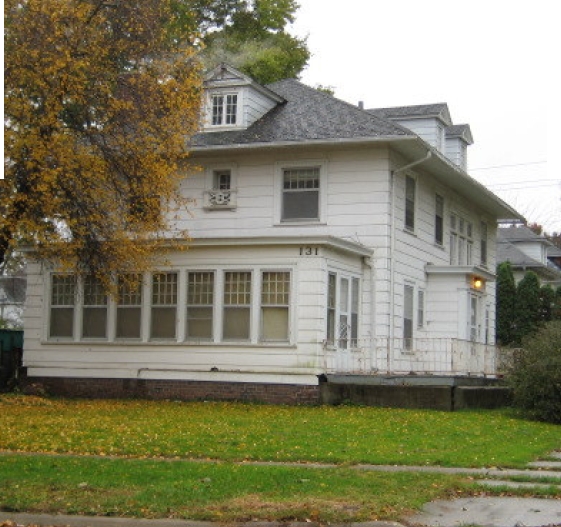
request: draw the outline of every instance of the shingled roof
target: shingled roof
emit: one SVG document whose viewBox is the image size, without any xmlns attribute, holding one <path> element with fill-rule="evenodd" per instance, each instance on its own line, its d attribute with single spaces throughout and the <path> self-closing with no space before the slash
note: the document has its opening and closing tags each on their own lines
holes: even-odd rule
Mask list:
<svg viewBox="0 0 561 527">
<path fill-rule="evenodd" d="M 427 117 L 438 117 L 443 121 L 450 125 L 452 123 L 447 103 L 436 103 L 434 104 L 417 105 L 383 108 L 376 108 L 366 110 L 374 115 L 388 119 L 418 118 Z"/>
<path fill-rule="evenodd" d="M 307 86 L 294 79 L 287 79 L 265 86 L 284 98 L 286 102 L 279 104 L 245 130 L 200 133 L 195 135 L 191 142 L 191 146 L 197 148 L 215 146 L 225 146 L 246 145 L 256 143 L 285 143 L 289 142 L 300 143 L 310 141 L 333 140 L 345 140 L 373 138 L 392 138 L 417 137 L 413 133 L 405 128 L 313 88 Z"/>
</svg>

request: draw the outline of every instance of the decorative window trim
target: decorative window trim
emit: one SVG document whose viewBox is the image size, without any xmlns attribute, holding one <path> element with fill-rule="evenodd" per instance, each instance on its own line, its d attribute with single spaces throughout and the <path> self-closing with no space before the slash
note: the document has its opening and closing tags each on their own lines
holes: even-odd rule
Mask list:
<svg viewBox="0 0 561 527">
<path fill-rule="evenodd" d="M 290 226 L 300 225 L 321 224 L 325 223 L 327 216 L 327 198 L 328 176 L 328 161 L 324 159 L 304 159 L 293 161 L 275 163 L 274 190 L 274 221 L 275 225 Z M 284 178 L 286 170 L 302 169 L 311 169 L 316 167 L 319 172 L 318 207 L 318 218 L 287 219 L 283 219 Z"/>
<path fill-rule="evenodd" d="M 237 189 L 238 169 L 237 165 L 233 163 L 209 166 L 206 170 L 205 181 L 205 187 L 203 205 L 204 209 L 209 210 L 235 210 L 237 207 Z M 228 172 L 229 172 L 230 180 L 228 189 L 220 187 L 217 183 L 217 177 Z"/>
</svg>

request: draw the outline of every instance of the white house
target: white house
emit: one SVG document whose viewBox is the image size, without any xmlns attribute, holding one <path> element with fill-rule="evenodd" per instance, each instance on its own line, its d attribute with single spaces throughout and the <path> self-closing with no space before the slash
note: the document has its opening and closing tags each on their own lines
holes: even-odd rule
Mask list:
<svg viewBox="0 0 561 527">
<path fill-rule="evenodd" d="M 527 271 L 534 271 L 538 276 L 542 284 L 556 287 L 561 285 L 561 268 L 559 264 L 561 256 L 561 250 L 558 248 L 543 235 L 538 235 L 526 226 L 512 226 L 504 228 L 500 228 L 497 232 L 497 263 L 509 261 L 511 264 L 515 280 L 517 284 L 524 276 Z"/>
<path fill-rule="evenodd" d="M 290 79 L 262 86 L 229 66 L 220 65 L 206 79 L 204 129 L 191 140 L 192 158 L 203 170 L 185 175 L 182 191 L 197 202 L 178 222 L 192 237 L 189 250 L 169 255 L 170 266 L 145 276 L 141 287 L 132 290 L 123 283 L 119 299 L 108 299 L 96 282 L 78 283 L 72 275 L 59 274 L 38 263 L 29 266 L 24 362 L 28 377 L 60 393 L 119 395 L 130 393 L 170 397 L 255 398 L 270 401 L 311 401 L 317 398 L 319 380 L 332 373 L 416 372 L 421 373 L 493 373 L 491 347 L 494 338 L 495 240 L 498 220 L 520 218 L 518 213 L 466 173 L 466 150 L 472 140 L 468 125 L 453 125 L 446 104 L 375 110 L 361 109 Z"/>
</svg>

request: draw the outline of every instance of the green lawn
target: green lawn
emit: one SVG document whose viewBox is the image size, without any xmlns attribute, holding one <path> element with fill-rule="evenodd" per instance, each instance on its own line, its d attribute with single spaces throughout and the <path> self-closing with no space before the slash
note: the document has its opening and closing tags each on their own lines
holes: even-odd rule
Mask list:
<svg viewBox="0 0 561 527">
<path fill-rule="evenodd" d="M 355 407 L 294 407 L 217 403 L 64 400 L 7 395 L 0 397 L 0 466 L 0 510 L 147 517 L 178 517 L 203 520 L 271 520 L 360 521 L 376 519 L 394 520 L 435 498 L 474 492 L 476 488 L 470 478 L 435 474 L 367 472 L 353 469 L 350 465 L 361 463 L 466 466 L 520 466 L 561 447 L 561 427 L 523 420 L 508 411 L 446 412 Z M 298 461 L 309 466 L 254 466 L 242 461 Z M 339 464 L 329 468 L 310 468 L 309 464 L 321 462 Z M 62 454 L 53 456 L 33 455 L 48 452 Z"/>
<path fill-rule="evenodd" d="M 478 467 L 485 466 L 519 467 L 555 449 L 561 449 L 561 426 L 528 421 L 518 418 L 510 411 L 465 411 L 452 413 L 426 410 L 409 410 L 346 406 L 298 407 L 218 403 L 201 403 L 97 400 L 63 400 L 16 396 L 0 396 L 0 450 L 31 452 L 59 452 L 140 457 L 165 457 L 189 459 L 296 461 L 307 462 L 433 465 Z"/>
</svg>

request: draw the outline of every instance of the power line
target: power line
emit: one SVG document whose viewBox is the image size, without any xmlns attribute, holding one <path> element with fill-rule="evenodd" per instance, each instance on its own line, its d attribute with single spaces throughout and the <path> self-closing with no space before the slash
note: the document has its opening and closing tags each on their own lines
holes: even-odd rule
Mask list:
<svg viewBox="0 0 561 527">
<path fill-rule="evenodd" d="M 491 183 L 487 184 L 488 187 L 508 186 L 513 185 L 525 185 L 532 186 L 538 184 L 547 184 L 546 187 L 550 184 L 561 184 L 561 179 L 555 178 L 557 179 L 544 179 L 526 180 L 496 183 L 495 184 Z"/>
<path fill-rule="evenodd" d="M 543 161 L 538 161 L 522 163 L 510 164 L 492 166 L 484 167 L 469 168 L 469 171 L 482 170 L 487 170 L 499 168 L 514 167 L 532 165 L 542 164 L 547 163 L 547 159 Z"/>
</svg>

